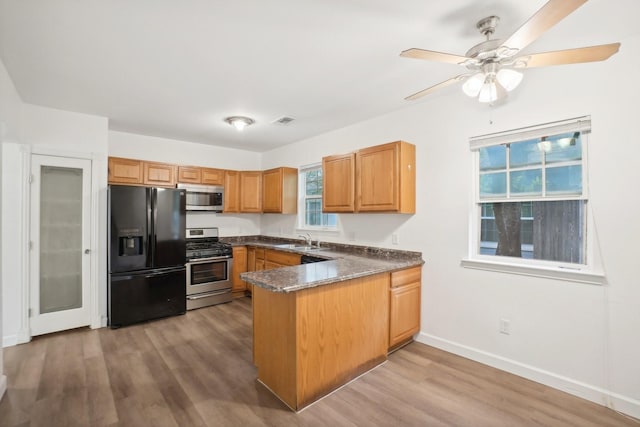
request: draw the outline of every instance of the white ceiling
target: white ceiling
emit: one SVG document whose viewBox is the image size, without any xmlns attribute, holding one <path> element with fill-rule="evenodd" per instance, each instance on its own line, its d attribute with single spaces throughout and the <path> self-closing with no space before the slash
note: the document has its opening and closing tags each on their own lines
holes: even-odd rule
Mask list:
<svg viewBox="0 0 640 427">
<path fill-rule="evenodd" d="M 416 47 L 463 55 L 471 46 L 484 40 L 474 27 L 479 19 L 494 14 L 502 18 L 495 36 L 505 39 L 547 1 L 543 0 L 401 0 L 46 0 L 0 0 L 0 56 L 24 102 L 108 117 L 110 129 L 257 151 L 267 150 L 410 105 L 403 97 L 460 73 L 461 66 L 398 57 L 401 50 Z M 638 34 L 639 1 L 635 0 L 591 0 L 542 36 L 526 52 L 539 52 L 614 42 Z M 222 120 L 231 115 L 252 116 L 257 122 L 240 134 Z M 456 85 L 415 102 L 436 102 L 439 96 L 464 96 Z M 271 123 L 282 116 L 294 117 L 295 121 L 285 126 Z"/>
</svg>

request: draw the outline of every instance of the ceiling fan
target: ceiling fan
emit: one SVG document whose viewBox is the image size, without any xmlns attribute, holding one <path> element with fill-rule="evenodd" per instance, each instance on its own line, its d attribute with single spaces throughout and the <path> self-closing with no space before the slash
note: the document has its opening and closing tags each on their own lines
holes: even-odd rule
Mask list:
<svg viewBox="0 0 640 427">
<path fill-rule="evenodd" d="M 515 55 L 538 38 L 546 31 L 584 4 L 588 0 L 550 0 L 514 33 L 507 40 L 491 39 L 499 20 L 498 16 L 490 16 L 479 21 L 475 27 L 488 39 L 474 46 L 463 56 L 415 48 L 402 51 L 400 56 L 409 58 L 422 59 L 457 64 L 466 67 L 470 72 L 456 76 L 406 97 L 405 100 L 414 100 L 457 82 L 464 82 L 462 89 L 468 96 L 477 98 L 480 102 L 491 103 L 504 98 L 519 85 L 522 79 L 522 74 L 519 69 L 568 64 L 603 61 L 619 51 L 620 43 L 616 43 L 520 56 Z"/>
</svg>

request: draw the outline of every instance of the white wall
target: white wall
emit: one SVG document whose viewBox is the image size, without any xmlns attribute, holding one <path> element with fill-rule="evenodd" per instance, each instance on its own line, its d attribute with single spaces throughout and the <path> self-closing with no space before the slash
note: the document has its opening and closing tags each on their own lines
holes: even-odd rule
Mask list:
<svg viewBox="0 0 640 427">
<path fill-rule="evenodd" d="M 1 231 L 5 220 L 2 214 L 3 203 L 2 201 L 4 193 L 2 186 L 5 181 L 2 176 L 3 167 L 1 166 L 3 158 L 2 153 L 2 146 L 9 141 L 19 141 L 21 117 L 22 102 L 1 60 L 0 62 L 0 229 Z M 0 399 L 3 397 L 7 386 L 7 379 L 3 372 L 3 351 L 0 346 Z M 4 270 L 2 265 L 8 265 L 3 263 L 3 245 L 0 245 L 0 307 L 2 307 L 3 301 L 3 286 L 4 282 L 2 273 Z M 4 324 L 4 313 L 0 313 L 0 336 L 3 336 Z"/>
<path fill-rule="evenodd" d="M 400 248 L 421 251 L 426 262 L 423 272 L 422 322 L 419 340 L 482 361 L 611 406 L 640 417 L 640 309 L 640 283 L 637 274 L 640 198 L 635 197 L 634 185 L 640 181 L 640 148 L 635 133 L 640 88 L 634 76 L 640 65 L 640 37 L 622 41 L 621 52 L 606 62 L 527 70 L 522 84 L 505 105 L 494 107 L 483 106 L 465 96 L 454 86 L 396 112 L 263 154 L 263 168 L 284 165 L 294 167 L 320 161 L 322 156 L 401 139 L 417 145 L 417 211 L 415 215 L 372 214 L 340 214 L 341 232 L 324 239 L 349 242 L 349 233 L 355 233 L 357 242 L 391 247 L 391 232 L 399 234 Z M 590 212 L 595 221 L 594 238 L 606 272 L 608 286 L 597 286 L 461 268 L 460 261 L 468 255 L 468 223 L 472 193 L 472 157 L 468 147 L 468 137 L 581 116 L 592 115 L 592 133 L 589 140 Z M 264 215 L 261 228 L 267 235 L 284 228 L 284 233 L 295 235 L 295 219 Z M 511 335 L 498 334 L 499 318 L 511 319 Z"/>
<path fill-rule="evenodd" d="M 29 158 L 31 153 L 84 157 L 92 160 L 92 195 L 95 216 L 92 220 L 92 274 L 97 287 L 97 294 L 93 294 L 99 311 L 92 317 L 91 326 L 98 327 L 106 324 L 106 205 L 107 173 L 107 134 L 108 122 L 106 118 L 58 110 L 22 103 L 20 107 L 19 120 L 21 124 L 20 141 L 3 144 L 2 173 L 2 216 L 3 220 L 2 243 L 3 320 L 3 346 L 24 342 L 30 339 L 24 307 L 22 286 L 28 286 L 27 282 L 22 284 L 25 276 L 22 270 L 27 261 L 23 255 L 27 237 L 25 230 L 28 225 L 28 191 L 26 178 L 29 172 Z"/>
<path fill-rule="evenodd" d="M 260 170 L 260 163 L 261 155 L 255 152 L 208 145 L 121 132 L 109 131 L 109 156 L 122 157 L 178 164 L 236 170 Z M 257 214 L 221 214 L 201 212 L 187 212 L 187 227 L 218 227 L 221 236 L 253 235 L 260 234 L 261 216 Z"/>
</svg>

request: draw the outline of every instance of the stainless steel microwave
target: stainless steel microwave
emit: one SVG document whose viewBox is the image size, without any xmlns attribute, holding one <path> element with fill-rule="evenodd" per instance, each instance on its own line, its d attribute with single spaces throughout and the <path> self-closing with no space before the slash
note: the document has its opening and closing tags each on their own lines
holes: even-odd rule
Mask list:
<svg viewBox="0 0 640 427">
<path fill-rule="evenodd" d="M 224 194 L 224 187 L 220 186 L 211 186 L 191 184 L 178 184 L 178 188 L 185 189 L 186 191 L 186 211 L 201 211 L 222 212 L 223 210 Z"/>
</svg>

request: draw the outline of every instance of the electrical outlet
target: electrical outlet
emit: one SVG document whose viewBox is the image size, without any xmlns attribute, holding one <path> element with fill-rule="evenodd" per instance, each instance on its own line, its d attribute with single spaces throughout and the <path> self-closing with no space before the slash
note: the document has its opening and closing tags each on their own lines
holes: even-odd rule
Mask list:
<svg viewBox="0 0 640 427">
<path fill-rule="evenodd" d="M 508 335 L 510 334 L 510 320 L 505 318 L 500 318 L 499 332 L 503 334 Z"/>
<path fill-rule="evenodd" d="M 392 233 L 391 238 L 393 246 L 394 245 L 398 245 L 399 243 L 399 237 L 397 233 Z"/>
</svg>

